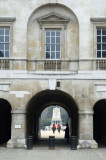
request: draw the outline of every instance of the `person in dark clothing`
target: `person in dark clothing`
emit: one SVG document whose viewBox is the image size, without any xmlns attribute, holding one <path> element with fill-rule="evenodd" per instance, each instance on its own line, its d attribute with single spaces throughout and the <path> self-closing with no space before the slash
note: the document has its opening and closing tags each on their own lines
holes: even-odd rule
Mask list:
<svg viewBox="0 0 106 160">
<path fill-rule="evenodd" d="M 55 133 L 56 127 L 54 123 L 52 128 L 53 132 L 54 133 Z"/>
<path fill-rule="evenodd" d="M 66 125 L 65 133 L 65 137 L 68 143 L 69 140 L 69 128 L 67 123 Z"/>
<path fill-rule="evenodd" d="M 62 126 L 58 125 L 57 129 L 60 134 L 61 127 Z"/>
</svg>

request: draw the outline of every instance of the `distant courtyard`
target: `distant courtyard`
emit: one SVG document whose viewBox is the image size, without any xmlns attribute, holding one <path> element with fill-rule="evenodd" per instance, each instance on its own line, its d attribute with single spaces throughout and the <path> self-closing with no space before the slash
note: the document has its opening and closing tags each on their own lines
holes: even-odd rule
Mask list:
<svg viewBox="0 0 106 160">
<path fill-rule="evenodd" d="M 49 138 L 49 136 L 55 136 L 55 138 L 56 138 L 60 139 L 58 138 L 63 139 L 64 138 L 65 132 L 66 131 L 61 130 L 60 133 L 56 130 L 54 134 L 52 130 L 48 131 L 44 130 L 46 131 L 41 130 L 41 138 Z"/>
</svg>

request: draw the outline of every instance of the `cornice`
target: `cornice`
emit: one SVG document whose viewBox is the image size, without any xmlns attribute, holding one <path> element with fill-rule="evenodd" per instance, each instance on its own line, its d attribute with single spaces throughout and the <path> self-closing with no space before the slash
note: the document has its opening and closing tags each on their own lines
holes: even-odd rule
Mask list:
<svg viewBox="0 0 106 160">
<path fill-rule="evenodd" d="M 106 17 L 94 17 L 96 18 L 93 17 L 89 19 L 93 22 L 106 22 Z"/>
<path fill-rule="evenodd" d="M 0 22 L 13 22 L 17 19 L 15 17 L 0 17 Z"/>
</svg>

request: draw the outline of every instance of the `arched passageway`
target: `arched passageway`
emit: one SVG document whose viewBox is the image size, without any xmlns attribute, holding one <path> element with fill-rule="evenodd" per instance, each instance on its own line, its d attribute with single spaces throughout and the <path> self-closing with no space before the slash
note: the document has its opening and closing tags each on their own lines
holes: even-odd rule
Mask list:
<svg viewBox="0 0 106 160">
<path fill-rule="evenodd" d="M 33 135 L 34 138 L 35 136 L 35 141 L 38 140 L 39 136 L 39 119 L 41 114 L 44 109 L 51 105 L 58 105 L 64 108 L 67 112 L 71 118 L 72 130 L 72 135 L 77 136 L 78 136 L 78 108 L 73 98 L 68 94 L 62 91 L 56 90 L 46 90 L 41 92 L 40 92 L 36 95 L 28 102 L 27 107 L 27 135 Z"/>
<path fill-rule="evenodd" d="M 94 107 L 94 122 L 93 120 L 94 126 L 94 140 L 96 140 L 99 146 L 104 145 L 106 146 L 106 100 L 101 100 L 97 102 Z"/>
<path fill-rule="evenodd" d="M 3 99 L 0 98 L 0 144 L 6 143 L 10 138 L 11 140 L 11 108 L 10 104 L 7 100 Z"/>
<path fill-rule="evenodd" d="M 49 139 L 49 136 L 55 136 L 55 139 L 62 140 L 64 139 L 65 135 L 65 134 L 66 125 L 67 123 L 70 128 L 69 129 L 69 133 L 71 133 L 71 119 L 68 114 L 66 110 L 63 107 L 59 106 L 55 105 L 57 106 L 51 105 L 53 106 L 47 106 L 49 107 L 45 108 L 41 114 L 40 127 L 41 130 L 40 131 L 41 136 L 40 137 L 41 140 L 48 139 Z M 54 131 L 53 129 L 54 127 Z"/>
</svg>

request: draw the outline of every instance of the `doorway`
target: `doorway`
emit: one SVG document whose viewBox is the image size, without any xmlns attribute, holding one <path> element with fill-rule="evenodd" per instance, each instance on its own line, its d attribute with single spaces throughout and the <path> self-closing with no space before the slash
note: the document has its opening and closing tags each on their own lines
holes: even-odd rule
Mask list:
<svg viewBox="0 0 106 160">
<path fill-rule="evenodd" d="M 10 139 L 11 139 L 11 106 L 9 102 L 7 100 L 3 99 L 0 98 L 0 144 L 4 144 L 5 143 Z"/>
<path fill-rule="evenodd" d="M 48 107 L 52 105 L 56 106 L 56 105 L 60 106 L 66 110 L 69 116 L 70 118 L 71 116 L 71 135 L 74 136 L 78 136 L 78 109 L 77 105 L 75 101 L 70 95 L 65 92 L 58 90 L 45 90 L 40 92 L 31 98 L 27 105 L 27 136 L 32 135 L 34 139 L 34 143 L 38 142 L 40 138 L 40 116 L 43 110 Z"/>
<path fill-rule="evenodd" d="M 94 129 L 93 134 L 94 132 L 94 140 L 96 140 L 99 146 L 106 146 L 106 100 L 104 99 L 105 100 L 101 100 L 96 103 L 94 107 L 94 118 L 93 116 Z"/>
</svg>

